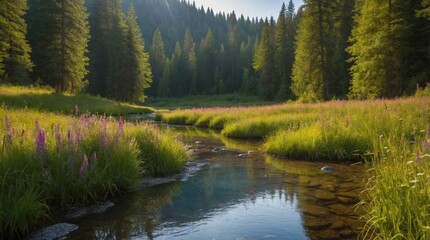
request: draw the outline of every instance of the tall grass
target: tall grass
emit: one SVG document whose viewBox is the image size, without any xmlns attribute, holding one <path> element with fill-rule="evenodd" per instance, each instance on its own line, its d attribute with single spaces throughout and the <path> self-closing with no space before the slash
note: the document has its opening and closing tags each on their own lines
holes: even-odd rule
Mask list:
<svg viewBox="0 0 430 240">
<path fill-rule="evenodd" d="M 105 199 L 132 188 L 141 176 L 150 174 L 157 175 L 170 174 L 180 171 L 188 159 L 188 153 L 184 146 L 169 132 L 161 132 L 148 124 L 133 124 L 125 123 L 121 117 L 118 121 L 105 116 L 86 115 L 76 118 L 29 110 L 15 110 L 8 108 L 0 107 L 1 124 L 0 122 L 0 238 L 16 238 L 30 231 L 49 214 L 49 209 L 53 207 L 63 209 L 71 205 L 78 205 Z"/>
<path fill-rule="evenodd" d="M 379 239 L 430 239 L 430 189 L 429 185 L 430 173 L 430 124 L 426 130 L 421 124 L 417 123 L 415 131 L 415 135 L 412 141 L 404 136 L 395 134 L 381 135 L 378 141 L 374 141 L 374 148 L 376 153 L 373 159 L 373 167 L 371 170 L 374 176 L 369 179 L 366 193 L 367 197 L 361 203 L 366 209 L 368 214 L 364 216 L 367 223 L 365 232 L 363 232 L 363 236 L 373 236 Z"/>
<path fill-rule="evenodd" d="M 79 112 L 78 115 L 87 112 L 111 115 L 125 115 L 135 113 L 149 113 L 155 111 L 152 108 L 135 105 L 127 103 L 123 103 L 110 100 L 103 98 L 83 94 L 73 95 L 66 95 L 55 93 L 53 90 L 45 88 L 10 86 L 0 85 L 0 105 L 5 105 L 9 107 L 20 108 L 24 108 L 54 112 L 61 112 L 65 114 L 69 114 Z"/>
</svg>

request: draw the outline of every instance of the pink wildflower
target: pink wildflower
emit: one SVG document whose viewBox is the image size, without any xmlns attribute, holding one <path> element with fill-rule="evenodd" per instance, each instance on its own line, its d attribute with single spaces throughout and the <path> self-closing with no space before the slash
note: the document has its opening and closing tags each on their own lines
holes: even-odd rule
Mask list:
<svg viewBox="0 0 430 240">
<path fill-rule="evenodd" d="M 10 122 L 7 116 L 6 115 L 4 119 L 5 129 L 5 140 L 6 146 L 11 146 L 12 144 L 13 139 L 12 138 L 12 133 L 11 129 Z"/>
<path fill-rule="evenodd" d="M 423 142 L 423 146 L 425 154 L 426 153 L 430 153 L 430 147 L 429 140 L 424 139 Z"/>
<path fill-rule="evenodd" d="M 123 117 L 120 117 L 118 123 L 118 130 L 121 136 L 123 134 L 123 130 L 125 122 L 124 121 Z"/>
<path fill-rule="evenodd" d="M 44 130 L 40 128 L 37 134 L 35 141 L 36 152 L 36 156 L 38 157 L 46 151 L 46 144 L 45 146 L 46 135 Z"/>
<path fill-rule="evenodd" d="M 84 156 L 82 164 L 80 170 L 80 177 L 84 177 L 82 176 L 87 172 L 88 168 L 88 158 L 84 153 Z"/>
<path fill-rule="evenodd" d="M 419 150 L 417 150 L 416 155 L 416 162 L 418 163 L 422 163 L 422 158 L 420 153 Z"/>
</svg>

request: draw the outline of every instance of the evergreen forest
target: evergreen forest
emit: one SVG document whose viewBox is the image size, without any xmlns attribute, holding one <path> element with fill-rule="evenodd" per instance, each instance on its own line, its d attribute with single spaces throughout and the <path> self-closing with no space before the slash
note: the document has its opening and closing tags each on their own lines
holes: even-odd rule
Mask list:
<svg viewBox="0 0 430 240">
<path fill-rule="evenodd" d="M 224 13 L 198 7 L 193 2 L 178 0 L 0 0 L 0 82 L 15 85 L 48 85 L 60 93 L 87 93 L 121 101 L 142 102 L 148 97 L 181 97 L 190 95 L 240 93 L 277 101 L 298 100 L 304 102 L 316 102 L 334 99 L 362 99 L 391 98 L 410 95 L 430 82 L 430 0 L 305 0 L 303 5 L 296 8 L 291 0 L 280 6 L 279 15 L 262 19 L 238 16 L 234 12 Z"/>
</svg>

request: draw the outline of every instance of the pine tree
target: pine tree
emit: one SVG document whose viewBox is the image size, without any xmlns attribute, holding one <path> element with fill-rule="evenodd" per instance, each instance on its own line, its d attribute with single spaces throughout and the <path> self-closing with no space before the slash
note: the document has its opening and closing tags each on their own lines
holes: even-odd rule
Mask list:
<svg viewBox="0 0 430 240">
<path fill-rule="evenodd" d="M 28 72 L 32 70 L 33 65 L 30 59 L 30 47 L 26 39 L 27 25 L 24 19 L 24 16 L 27 10 L 27 0 L 17 0 L 12 3 L 7 0 L 0 0 L 0 82 L 3 80 L 13 83 L 24 83 L 28 82 Z"/>
<path fill-rule="evenodd" d="M 154 96 L 157 94 L 159 85 L 163 76 L 164 68 L 163 70 L 166 59 L 164 45 L 164 44 L 161 33 L 159 29 L 158 29 L 154 32 L 150 53 L 150 63 L 152 67 L 153 77 L 153 82 L 150 89 L 149 90 L 149 95 Z"/>
<path fill-rule="evenodd" d="M 158 96 L 163 97 L 170 97 L 172 96 L 171 91 L 171 74 L 170 67 L 171 65 L 169 57 L 168 59 L 167 57 L 165 63 L 164 61 L 163 73 L 162 78 L 161 78 L 158 90 Z"/>
<path fill-rule="evenodd" d="M 296 44 L 295 61 L 293 66 L 292 91 L 298 97 L 300 101 L 311 102 L 324 100 L 329 98 L 329 91 L 331 87 L 329 78 L 328 63 L 328 46 L 330 46 L 330 30 L 332 30 L 328 24 L 331 23 L 330 19 L 333 2 L 328 2 L 321 0 L 309 0 L 305 2 L 305 9 L 301 17 L 298 29 Z"/>
<path fill-rule="evenodd" d="M 411 2 L 407 1 L 393 0 L 385 1 L 371 1 L 357 2 L 356 6 L 358 14 L 355 17 L 355 27 L 352 31 L 351 40 L 353 44 L 348 50 L 352 56 L 351 59 L 354 63 L 351 69 L 352 75 L 352 83 L 350 97 L 355 98 L 362 99 L 382 97 L 393 97 L 402 94 L 404 86 L 407 81 L 409 75 L 407 70 L 414 60 L 408 59 L 411 54 L 411 42 L 407 40 L 409 36 L 413 34 L 412 27 L 415 20 L 407 19 L 407 15 L 413 16 L 414 10 L 410 8 Z"/>
<path fill-rule="evenodd" d="M 286 95 L 287 85 L 289 85 L 289 79 L 290 71 L 287 67 L 288 52 L 287 45 L 287 30 L 286 7 L 284 2 L 278 17 L 277 22 L 275 36 L 275 44 L 276 48 L 275 55 L 275 61 L 277 73 L 277 80 L 276 84 L 279 88 L 278 87 L 277 98 L 280 99 L 285 99 Z"/>
<path fill-rule="evenodd" d="M 184 72 L 183 50 L 180 45 L 179 41 L 177 41 L 175 47 L 175 49 L 172 55 L 170 62 L 170 86 L 171 86 L 170 90 L 173 97 L 177 97 L 184 96 L 185 94 L 183 90 L 184 85 L 186 80 L 185 81 Z"/>
<path fill-rule="evenodd" d="M 35 0 L 31 2 L 32 13 L 28 15 L 31 23 L 29 27 L 29 37 L 33 50 L 32 58 L 35 64 L 34 76 L 36 79 L 40 78 L 44 84 L 48 84 L 55 88 L 57 92 L 67 92 L 76 93 L 83 89 L 86 85 L 85 77 L 87 73 L 86 67 L 88 64 L 88 59 L 86 55 L 89 36 L 88 22 L 87 21 L 88 16 L 84 4 L 84 0 L 75 0 L 77 1 L 65 0 L 58 1 L 50 0 Z"/>
<path fill-rule="evenodd" d="M 233 26 L 230 31 L 228 36 L 227 55 L 228 62 L 227 63 L 229 67 L 228 70 L 228 81 L 227 86 L 229 91 L 235 91 L 240 89 L 242 77 L 241 76 L 241 72 L 239 66 L 239 41 L 238 30 L 237 25 L 233 25 Z"/>
<path fill-rule="evenodd" d="M 215 68 L 214 63 L 217 63 L 216 59 L 215 42 L 214 36 L 212 30 L 209 28 L 206 35 L 201 44 L 198 60 L 198 67 L 197 88 L 200 92 L 205 90 L 208 91 L 212 89 L 215 85 L 213 80 L 215 73 Z"/>
<path fill-rule="evenodd" d="M 255 53 L 254 58 L 253 67 L 259 75 L 259 94 L 264 98 L 270 100 L 274 98 L 275 94 L 274 94 L 276 86 L 274 80 L 276 76 L 274 65 L 274 50 L 273 35 L 271 27 L 267 19 L 266 19 L 262 30 L 262 34 L 258 49 Z"/>
<path fill-rule="evenodd" d="M 133 55 L 129 55 L 129 49 L 127 31 L 128 31 L 127 26 L 126 18 L 121 8 L 119 0 L 108 0 L 110 14 L 108 19 L 99 19 L 99 21 L 107 21 L 110 25 L 107 34 L 107 38 L 103 41 L 106 41 L 108 54 L 107 55 L 107 68 L 102 70 L 108 73 L 105 80 L 106 84 L 106 96 L 113 99 L 123 101 L 131 100 L 128 95 L 133 82 L 129 79 L 134 73 L 128 71 L 129 66 L 128 65 L 133 62 Z M 136 67 L 134 66 L 130 68 Z"/>
<path fill-rule="evenodd" d="M 186 82 L 181 85 L 185 87 L 184 91 L 184 95 L 189 94 L 193 94 L 197 93 L 196 84 L 196 75 L 197 67 L 195 45 L 193 38 L 191 34 L 191 32 L 188 27 L 187 29 L 184 36 L 183 51 L 183 58 L 185 70 L 185 78 Z"/>
<path fill-rule="evenodd" d="M 134 7 L 131 5 L 129 9 L 127 21 L 127 25 L 126 42 L 128 57 L 128 61 L 126 73 L 128 73 L 129 77 L 124 79 L 129 83 L 127 87 L 127 91 L 124 97 L 125 100 L 139 101 L 143 102 L 146 98 L 144 91 L 145 89 L 149 88 L 152 81 L 152 72 L 151 67 L 149 61 L 149 55 L 145 52 L 144 45 L 144 40 L 142 36 L 141 32 L 136 20 L 137 19 Z"/>
</svg>

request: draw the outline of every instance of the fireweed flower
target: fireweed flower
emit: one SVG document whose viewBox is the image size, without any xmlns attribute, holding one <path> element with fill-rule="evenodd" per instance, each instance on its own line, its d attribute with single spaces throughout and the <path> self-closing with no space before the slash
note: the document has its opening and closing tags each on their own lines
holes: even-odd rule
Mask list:
<svg viewBox="0 0 430 240">
<path fill-rule="evenodd" d="M 5 131 L 6 135 L 5 136 L 5 140 L 6 146 L 11 146 L 12 144 L 13 139 L 12 138 L 12 133 L 11 129 L 10 122 L 7 116 L 5 116 L 4 121 L 5 127 Z"/>
<path fill-rule="evenodd" d="M 87 172 L 88 168 L 88 157 L 84 154 L 83 162 L 82 162 L 80 170 L 80 177 L 84 177 L 82 176 Z"/>
<path fill-rule="evenodd" d="M 46 151 L 46 146 L 45 142 L 46 138 L 46 135 L 44 130 L 40 128 L 37 134 L 35 141 L 36 154 L 37 158 L 41 155 Z"/>
<path fill-rule="evenodd" d="M 425 153 L 430 153 L 430 147 L 429 140 L 425 139 L 423 141 L 423 148 Z"/>
<path fill-rule="evenodd" d="M 122 134 L 123 136 L 123 130 L 125 122 L 124 121 L 123 117 L 120 117 L 118 123 L 118 130 L 121 136 Z"/>
<path fill-rule="evenodd" d="M 422 163 L 422 159 L 421 155 L 419 151 L 417 151 L 416 154 L 416 162 L 418 163 Z"/>
<path fill-rule="evenodd" d="M 59 123 L 55 128 L 55 134 L 54 132 L 56 143 L 56 147 L 58 152 L 61 149 L 62 145 L 62 135 L 61 133 Z"/>
</svg>

